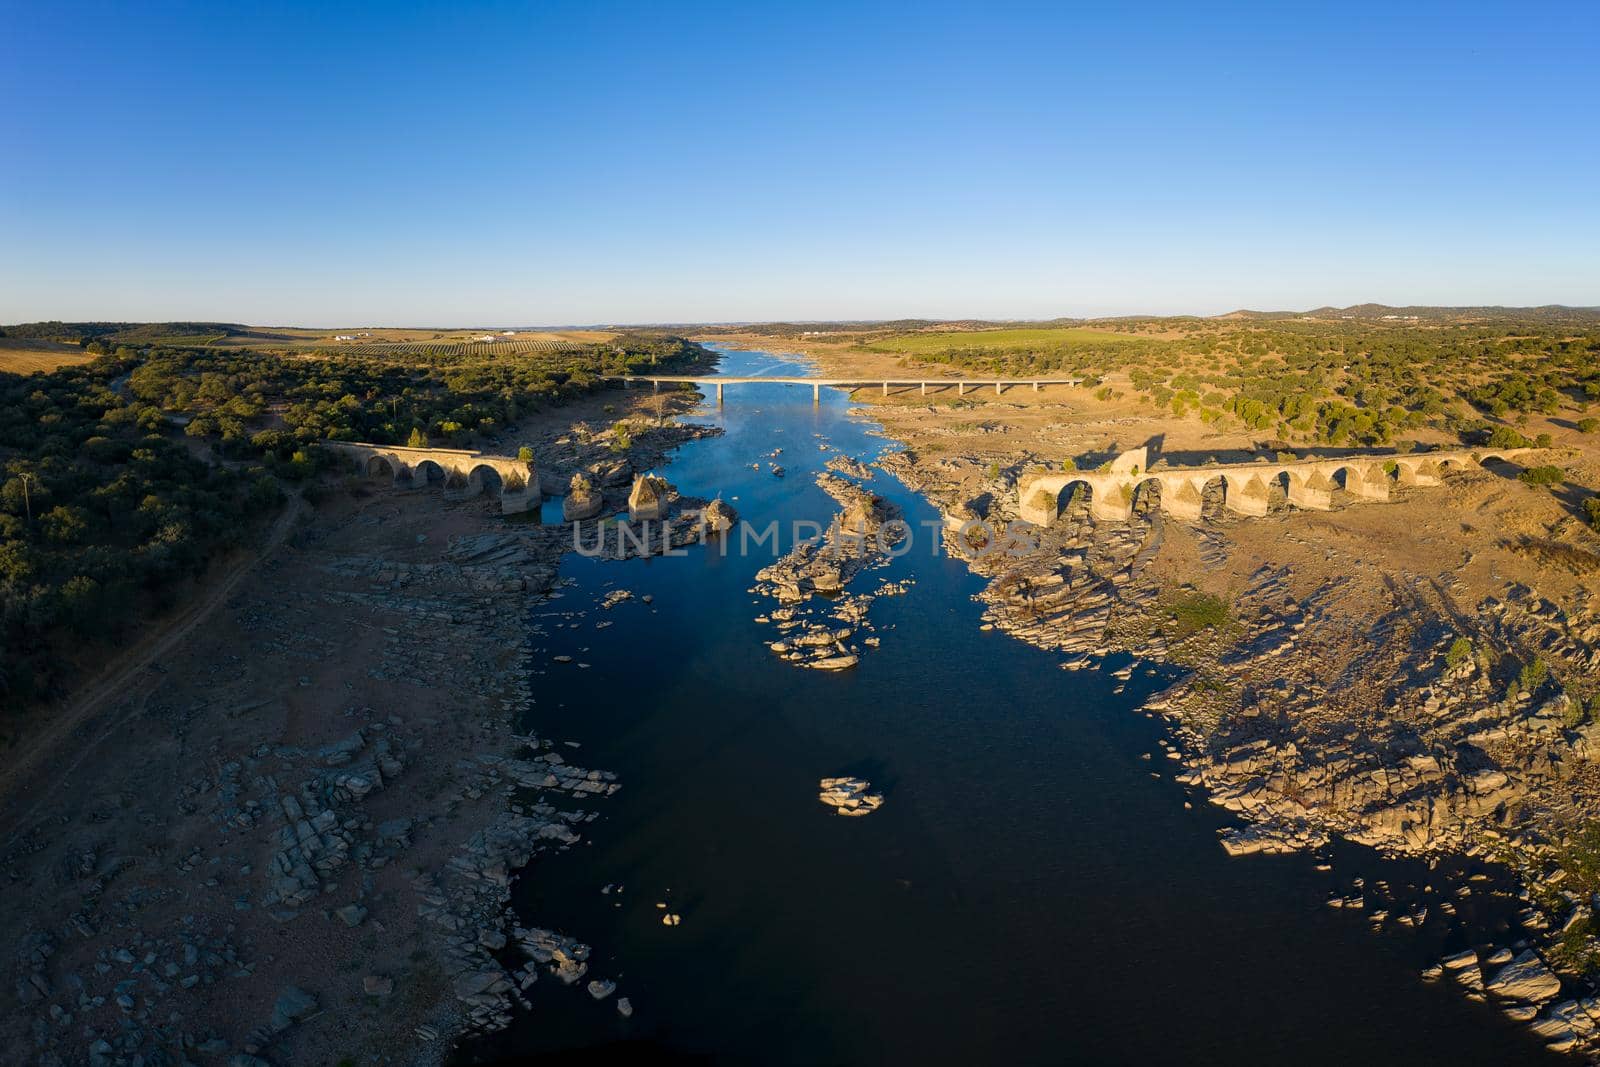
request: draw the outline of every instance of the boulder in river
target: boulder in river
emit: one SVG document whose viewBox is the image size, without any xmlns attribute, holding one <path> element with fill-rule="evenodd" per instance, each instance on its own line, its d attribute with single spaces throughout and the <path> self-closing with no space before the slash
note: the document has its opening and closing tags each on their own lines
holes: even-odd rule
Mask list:
<svg viewBox="0 0 1600 1067">
<path fill-rule="evenodd" d="M 1499 997 L 1538 1004 L 1552 999 L 1561 992 L 1560 980 L 1543 960 L 1531 950 L 1526 950 L 1487 980 L 1486 989 Z"/>
<path fill-rule="evenodd" d="M 737 520 L 737 515 L 734 509 L 719 497 L 710 502 L 702 511 L 702 525 L 705 533 L 723 534 L 732 528 Z"/>
<path fill-rule="evenodd" d="M 870 781 L 852 777 L 829 777 L 820 780 L 819 800 L 835 809 L 839 815 L 857 817 L 867 815 L 879 808 L 884 800 L 882 794 L 869 793 Z"/>
</svg>

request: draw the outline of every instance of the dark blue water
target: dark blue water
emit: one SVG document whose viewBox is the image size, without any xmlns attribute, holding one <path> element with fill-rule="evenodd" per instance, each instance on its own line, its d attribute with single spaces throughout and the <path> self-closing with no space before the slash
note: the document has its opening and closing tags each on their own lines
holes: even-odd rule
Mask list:
<svg viewBox="0 0 1600 1067">
<path fill-rule="evenodd" d="M 1059 670 L 1058 658 L 979 627 L 978 582 L 960 564 L 934 556 L 920 527 L 911 553 L 872 576 L 915 577 L 909 595 L 877 601 L 872 614 L 884 642 L 844 674 L 803 671 L 777 660 L 764 645 L 778 635 L 751 620 L 772 606 L 747 592 L 770 550 L 748 557 L 696 549 L 687 557 L 606 563 L 571 557 L 565 572 L 577 582 L 554 607 L 590 611 L 579 629 L 554 630 L 535 644 L 593 665 L 549 667 L 529 729 L 557 741 L 580 741 L 574 761 L 619 772 L 625 788 L 604 802 L 576 854 L 539 860 L 520 880 L 515 905 L 526 922 L 558 928 L 594 945 L 590 977 L 612 977 L 637 1010 L 631 1020 L 548 977 L 531 988 L 534 1009 L 507 1032 L 468 1050 L 467 1061 L 503 1059 L 704 1057 L 718 1062 L 877 1063 L 1509 1063 L 1551 1059 L 1491 1009 L 1419 980 L 1418 972 L 1473 934 L 1438 913 L 1421 929 L 1370 933 L 1364 914 L 1324 906 L 1357 875 L 1420 885 L 1431 877 L 1421 864 L 1382 863 L 1362 849 L 1340 850 L 1329 873 L 1311 856 L 1227 858 L 1215 841 L 1227 819 L 1176 784 L 1155 746 L 1159 725 L 1132 711 L 1159 680 L 1138 672 L 1120 696 L 1107 675 Z M 837 507 L 812 481 L 827 459 L 816 434 L 844 453 L 870 459 L 884 444 L 834 390 L 814 409 L 807 387 L 729 386 L 726 407 L 710 417 L 727 435 L 685 446 L 664 473 L 685 493 L 729 498 L 748 521 L 828 520 Z M 820 776 L 861 774 L 887 795 L 885 807 L 865 819 L 840 819 L 816 800 Z M 727 352 L 723 374 L 798 373 L 765 353 Z M 902 507 L 914 526 L 937 513 L 881 472 L 873 487 Z M 599 612 L 593 602 L 612 587 L 654 596 Z M 749 469 L 778 446 L 787 478 Z M 663 927 L 656 902 L 669 900 L 682 925 Z M 1503 918 L 1488 909 L 1471 918 L 1490 930 Z M 607 882 L 625 886 L 621 897 L 600 894 Z"/>
</svg>

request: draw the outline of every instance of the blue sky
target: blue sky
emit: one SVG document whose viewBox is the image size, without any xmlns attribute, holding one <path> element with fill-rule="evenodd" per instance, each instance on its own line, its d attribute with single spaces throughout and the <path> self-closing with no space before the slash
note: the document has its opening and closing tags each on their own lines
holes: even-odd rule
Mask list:
<svg viewBox="0 0 1600 1067">
<path fill-rule="evenodd" d="M 1310 307 L 1328 303 L 1600 303 L 1600 4 L 1093 5 L 765 3 L 97 4 L 0 2 L 0 319 L 211 319 L 278 324 L 512 325 L 853 317 L 1024 317 Z"/>
</svg>

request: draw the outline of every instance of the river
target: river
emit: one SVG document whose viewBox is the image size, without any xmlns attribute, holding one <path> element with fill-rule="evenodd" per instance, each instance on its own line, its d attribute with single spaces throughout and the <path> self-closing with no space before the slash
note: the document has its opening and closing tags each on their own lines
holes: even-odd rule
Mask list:
<svg viewBox="0 0 1600 1067">
<path fill-rule="evenodd" d="M 1348 846 L 1312 855 L 1227 858 L 1216 835 L 1231 819 L 1174 781 L 1157 745 L 1161 725 L 1134 710 L 1165 679 L 1138 669 L 1120 695 L 1109 672 L 1059 670 L 1059 658 L 980 627 L 979 582 L 961 563 L 934 554 L 924 522 L 939 518 L 926 502 L 880 471 L 870 485 L 903 509 L 915 532 L 911 551 L 874 576 L 914 579 L 908 595 L 878 600 L 871 613 L 883 643 L 841 674 L 795 669 L 765 648 L 778 634 L 752 620 L 773 605 L 750 594 L 754 573 L 774 557 L 694 548 L 686 556 L 615 563 L 568 556 L 562 599 L 534 609 L 541 660 L 563 653 L 591 666 L 553 664 L 538 681 L 530 731 L 579 745 L 571 759 L 618 772 L 623 788 L 585 829 L 580 854 L 535 863 L 515 889 L 518 916 L 593 944 L 589 976 L 614 978 L 634 1017 L 545 976 L 528 991 L 534 1006 L 507 1031 L 467 1047 L 461 1062 L 702 1058 L 717 1062 L 877 1064 L 982 1063 L 1556 1063 L 1519 1026 L 1418 973 L 1481 929 L 1503 928 L 1506 915 L 1464 901 L 1459 917 L 1371 933 L 1365 912 L 1325 906 L 1357 877 L 1420 887 L 1445 875 Z M 683 446 L 663 473 L 686 494 L 725 497 L 752 524 L 826 521 L 838 508 L 813 482 L 833 450 L 868 461 L 889 446 L 840 391 L 769 385 L 737 385 L 705 419 L 727 433 Z M 868 777 L 887 803 L 867 818 L 843 819 L 818 802 L 818 778 L 846 773 Z M 725 351 L 721 374 L 807 373 L 770 353 Z M 553 610 L 588 612 L 574 630 L 542 616 Z M 636 596 L 604 612 L 595 603 L 613 588 Z M 775 447 L 786 478 L 765 469 Z M 662 901 L 682 924 L 662 925 Z"/>
</svg>

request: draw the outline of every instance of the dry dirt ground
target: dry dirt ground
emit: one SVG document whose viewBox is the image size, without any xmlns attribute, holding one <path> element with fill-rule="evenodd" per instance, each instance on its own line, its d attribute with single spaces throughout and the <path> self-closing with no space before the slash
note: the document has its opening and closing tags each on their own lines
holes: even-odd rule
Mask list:
<svg viewBox="0 0 1600 1067">
<path fill-rule="evenodd" d="M 6 1062 L 130 1063 L 161 1050 L 168 1062 L 237 1063 L 425 1062 L 443 1055 L 464 1014 L 494 1015 L 516 992 L 488 954 L 505 934 L 505 882 L 533 854 L 567 850 L 615 782 L 563 760 L 550 741 L 515 737 L 516 718 L 532 706 L 529 607 L 550 590 L 566 529 L 506 522 L 493 496 L 451 501 L 438 488 L 409 492 L 355 476 L 327 476 L 315 508 L 295 506 L 264 541 L 258 561 L 238 558 L 71 700 L 74 717 L 51 729 L 46 713 L 1 767 L 0 936 L 14 968 L 0 994 L 0 1045 Z M 689 405 L 689 397 L 603 393 L 525 421 L 519 435 L 558 468 L 598 455 L 617 462 L 602 444 L 576 453 L 569 427 L 637 414 L 647 423 Z M 658 431 L 635 429 L 637 464 L 660 463 Z"/>
</svg>

